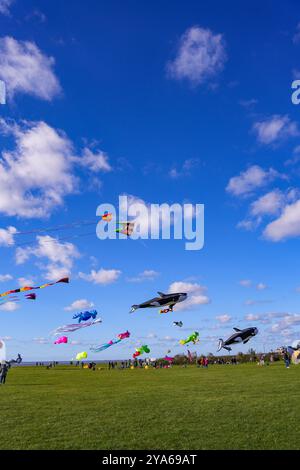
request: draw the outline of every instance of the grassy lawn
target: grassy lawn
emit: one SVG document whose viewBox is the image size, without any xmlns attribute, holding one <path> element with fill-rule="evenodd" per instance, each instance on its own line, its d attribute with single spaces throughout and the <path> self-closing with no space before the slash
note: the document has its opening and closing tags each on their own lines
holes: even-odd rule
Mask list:
<svg viewBox="0 0 300 470">
<path fill-rule="evenodd" d="M 300 380 L 300 366 L 293 366 L 287 370 L 281 363 L 263 367 L 255 365 L 221 366 L 211 366 L 206 370 L 194 367 L 151 370 L 90 370 L 72 367 L 57 367 L 51 370 L 35 367 L 16 367 L 9 371 L 6 386 L 0 386 L 1 412 L 0 449 L 187 449 L 300 449 L 300 430 L 299 426 L 300 406 L 299 392 Z"/>
</svg>

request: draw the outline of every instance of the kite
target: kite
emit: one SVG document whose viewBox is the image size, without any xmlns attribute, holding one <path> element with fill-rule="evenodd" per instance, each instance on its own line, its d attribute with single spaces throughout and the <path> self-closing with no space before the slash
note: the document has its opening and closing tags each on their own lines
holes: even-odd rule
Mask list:
<svg viewBox="0 0 300 470">
<path fill-rule="evenodd" d="M 199 340 L 199 332 L 196 331 L 189 336 L 189 337 L 184 340 L 180 340 L 179 343 L 182 345 L 189 344 L 187 343 L 193 342 L 195 345 Z"/>
<path fill-rule="evenodd" d="M 24 292 L 32 290 L 42 289 L 43 288 L 54 285 L 58 283 L 69 283 L 69 279 L 70 278 L 66 277 L 55 282 L 49 283 L 44 284 L 40 286 L 27 286 L 21 287 L 17 289 L 7 291 L 0 294 L 0 297 L 4 297 L 13 294 Z"/>
<path fill-rule="evenodd" d="M 71 324 L 62 326 L 57 328 L 52 334 L 57 335 L 61 333 L 66 333 L 73 332 L 79 329 L 85 328 L 91 326 L 101 323 L 102 323 L 102 320 L 101 319 L 97 319 L 90 322 L 86 322 L 81 324 Z"/>
<path fill-rule="evenodd" d="M 164 358 L 164 360 L 170 363 L 172 363 L 174 361 L 174 357 L 171 357 L 166 355 Z"/>
<path fill-rule="evenodd" d="M 293 340 L 292 347 L 295 351 L 296 350 L 300 349 L 300 341 L 299 339 L 294 341 Z"/>
<path fill-rule="evenodd" d="M 134 228 L 134 222 L 118 222 L 118 225 L 122 226 L 114 231 L 124 234 L 128 236 L 128 237 L 132 235 Z"/>
<path fill-rule="evenodd" d="M 0 306 L 3 305 L 4 305 L 10 302 L 18 302 L 22 299 L 17 296 L 9 296 L 8 299 L 5 299 L 0 302 Z M 36 294 L 32 293 L 34 294 L 25 294 L 24 297 L 25 299 L 30 300 L 36 300 Z"/>
<path fill-rule="evenodd" d="M 65 336 L 63 336 L 59 338 L 53 343 L 56 344 L 61 344 L 66 343 L 64 344 L 68 343 L 68 338 Z"/>
<path fill-rule="evenodd" d="M 7 362 L 10 364 L 15 363 L 20 364 L 22 361 L 23 360 L 20 354 L 19 353 L 16 359 L 13 359 Z"/>
<path fill-rule="evenodd" d="M 136 348 L 136 352 L 134 353 L 132 357 L 135 359 L 137 357 L 143 354 L 144 353 L 149 353 L 150 351 L 149 347 L 146 345 L 141 346 L 140 348 Z"/>
<path fill-rule="evenodd" d="M 251 327 L 241 330 L 237 328 L 232 328 L 234 329 L 236 333 L 235 333 L 229 337 L 226 341 L 223 341 L 223 339 L 219 339 L 219 343 L 217 351 L 218 352 L 223 348 L 227 350 L 227 351 L 231 351 L 230 345 L 240 343 L 246 344 L 251 338 L 258 334 L 258 329 L 255 327 Z"/>
<path fill-rule="evenodd" d="M 196 358 L 196 353 L 191 353 L 188 349 L 187 353 L 188 351 L 188 359 L 191 364 Z"/>
<path fill-rule="evenodd" d="M 91 311 L 87 311 L 78 313 L 73 316 L 73 319 L 77 319 L 78 317 L 78 323 L 81 323 L 82 321 L 86 321 L 90 319 L 95 319 L 97 315 L 97 311 L 95 310 Z"/>
<path fill-rule="evenodd" d="M 108 211 L 105 211 L 103 215 L 99 216 L 101 217 L 101 220 L 109 222 L 112 220 L 113 217 L 111 212 L 110 214 Z"/>
<path fill-rule="evenodd" d="M 174 311 L 170 308 L 165 308 L 167 309 L 163 309 L 159 310 L 160 315 L 161 314 L 165 314 L 171 311 Z"/>
<path fill-rule="evenodd" d="M 144 302 L 140 304 L 136 304 L 132 305 L 130 312 L 131 313 L 140 308 L 153 308 L 158 307 L 169 306 L 168 311 L 173 311 L 173 307 L 179 302 L 180 302 L 184 301 L 187 297 L 187 293 L 177 293 L 165 294 L 161 292 L 158 292 L 159 296 Z"/>
<path fill-rule="evenodd" d="M 91 351 L 96 353 L 99 352 L 100 352 L 112 346 L 113 345 L 118 343 L 122 341 L 123 339 L 131 337 L 129 331 L 126 331 L 126 332 L 118 334 L 117 337 L 119 339 L 112 340 L 107 343 L 105 343 L 101 345 L 90 348 Z"/>
<path fill-rule="evenodd" d="M 300 350 L 295 350 L 292 355 L 291 359 L 293 364 L 297 365 L 300 364 Z"/>
<path fill-rule="evenodd" d="M 79 353 L 76 356 L 76 360 L 79 361 L 83 359 L 86 359 L 88 357 L 87 352 L 84 351 Z"/>
<path fill-rule="evenodd" d="M 183 326 L 183 322 L 181 321 L 178 322 L 174 321 L 173 324 L 175 326 L 182 327 Z"/>
</svg>

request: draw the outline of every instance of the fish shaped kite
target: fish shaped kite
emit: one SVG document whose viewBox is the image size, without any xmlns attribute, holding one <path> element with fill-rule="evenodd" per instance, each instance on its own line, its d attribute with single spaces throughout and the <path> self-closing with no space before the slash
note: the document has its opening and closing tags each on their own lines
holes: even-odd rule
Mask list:
<svg viewBox="0 0 300 470">
<path fill-rule="evenodd" d="M 62 333 L 66 333 L 73 332 L 79 329 L 81 329 L 98 324 L 102 323 L 102 321 L 101 319 L 97 319 L 90 322 L 81 323 L 65 325 L 57 328 L 57 329 L 53 331 L 52 335 L 57 335 Z"/>
<path fill-rule="evenodd" d="M 49 283 L 44 284 L 39 286 L 27 286 L 21 287 L 17 289 L 7 291 L 0 294 L 0 297 L 3 297 L 8 296 L 12 294 L 20 293 L 28 291 L 33 290 L 41 289 L 50 286 L 52 286 L 58 283 L 69 283 L 69 279 L 70 278 L 66 277 L 55 282 Z"/>
<path fill-rule="evenodd" d="M 196 331 L 189 336 L 189 337 L 184 340 L 180 340 L 179 343 L 182 345 L 189 344 L 187 343 L 193 342 L 193 344 L 196 344 L 199 340 L 199 332 Z"/>
<path fill-rule="evenodd" d="M 56 344 L 61 344 L 65 343 L 64 344 L 68 343 L 68 338 L 65 336 L 63 336 L 59 338 L 53 343 Z"/>
<path fill-rule="evenodd" d="M 181 321 L 176 322 L 178 321 L 174 321 L 173 324 L 175 326 L 182 327 L 183 326 L 183 322 Z"/>
<path fill-rule="evenodd" d="M 161 292 L 158 292 L 159 296 L 144 302 L 140 304 L 136 304 L 132 305 L 130 312 L 131 313 L 138 309 L 143 308 L 153 308 L 158 307 L 169 306 L 168 311 L 173 311 L 173 307 L 178 303 L 184 301 L 187 297 L 187 293 L 175 293 L 165 294 Z"/>
<path fill-rule="evenodd" d="M 141 346 L 140 348 L 136 348 L 136 352 L 134 353 L 132 357 L 135 359 L 137 357 L 138 357 L 144 353 L 149 353 L 150 351 L 149 347 L 146 345 Z"/>
<path fill-rule="evenodd" d="M 79 353 L 76 356 L 76 360 L 79 361 L 87 358 L 88 357 L 87 352 L 84 351 Z"/>
<path fill-rule="evenodd" d="M 86 311 L 78 313 L 73 316 L 73 319 L 77 319 L 78 317 L 78 323 L 81 323 L 82 321 L 86 321 L 90 319 L 95 319 L 97 316 L 97 311 L 95 310 L 91 311 Z"/>
<path fill-rule="evenodd" d="M 223 339 L 219 339 L 219 343 L 217 351 L 219 352 L 222 348 L 226 349 L 227 351 L 231 351 L 230 345 L 241 343 L 245 344 L 253 337 L 258 334 L 258 329 L 255 327 L 251 327 L 241 330 L 237 328 L 233 328 L 236 332 L 230 336 L 227 340 L 223 341 Z"/>
<path fill-rule="evenodd" d="M 105 343 L 101 345 L 93 347 L 90 348 L 91 351 L 97 353 L 102 351 L 112 346 L 113 345 L 118 343 L 122 341 L 123 339 L 128 338 L 130 337 L 130 333 L 131 332 L 127 331 L 126 332 L 118 334 L 117 337 L 119 339 L 112 340 L 107 343 Z"/>
</svg>

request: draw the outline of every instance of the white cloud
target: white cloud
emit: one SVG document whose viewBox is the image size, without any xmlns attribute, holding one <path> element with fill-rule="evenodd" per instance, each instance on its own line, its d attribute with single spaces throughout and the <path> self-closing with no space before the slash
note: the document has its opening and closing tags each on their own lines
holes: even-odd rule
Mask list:
<svg viewBox="0 0 300 470">
<path fill-rule="evenodd" d="M 232 318 L 232 317 L 226 314 L 218 316 L 216 318 L 220 323 L 225 324 L 223 323 L 228 323 Z"/>
<path fill-rule="evenodd" d="M 255 321 L 259 320 L 260 316 L 259 315 L 251 314 L 247 314 L 245 317 L 246 320 L 249 321 Z"/>
<path fill-rule="evenodd" d="M 79 165 L 86 168 L 90 171 L 94 173 L 103 172 L 109 172 L 113 170 L 109 162 L 109 159 L 107 154 L 100 150 L 93 152 L 88 148 L 84 148 L 80 157 L 74 157 L 73 160 Z"/>
<path fill-rule="evenodd" d="M 283 192 L 277 189 L 276 189 L 262 196 L 251 204 L 250 212 L 252 216 L 271 215 L 277 214 L 283 206 L 285 201 L 285 196 Z"/>
<path fill-rule="evenodd" d="M 17 230 L 15 227 L 11 226 L 10 226 L 5 229 L 0 228 L 0 246 L 6 246 L 6 247 L 15 245 L 14 244 L 14 236 L 17 232 Z M 1 180 L 1 161 L 0 163 L 0 182 Z M 1 187 L 0 189 L 0 197 L 1 195 Z M 0 203 L 1 205 L 1 201 Z"/>
<path fill-rule="evenodd" d="M 142 273 L 138 274 L 138 276 L 130 278 L 127 278 L 127 281 L 130 282 L 135 282 L 135 283 L 147 281 L 151 281 L 155 279 L 159 276 L 160 273 L 153 270 L 144 270 Z"/>
<path fill-rule="evenodd" d="M 285 207 L 280 217 L 268 224 L 264 230 L 263 234 L 265 238 L 274 242 L 278 242 L 285 239 L 289 238 L 298 237 L 300 236 L 300 199 L 295 202 Z"/>
<path fill-rule="evenodd" d="M 65 311 L 71 311 L 87 309 L 91 308 L 94 306 L 93 302 L 91 302 L 85 299 L 80 299 L 76 300 L 70 305 L 64 308 Z"/>
<path fill-rule="evenodd" d="M 263 290 L 267 289 L 268 286 L 265 284 L 261 282 L 257 284 L 256 287 L 257 290 Z"/>
<path fill-rule="evenodd" d="M 18 277 L 18 282 L 21 287 L 27 286 L 31 286 L 35 284 L 34 283 L 32 279 L 30 278 L 20 277 L 19 279 Z"/>
<path fill-rule="evenodd" d="M 181 303 L 178 303 L 175 308 L 175 310 L 184 310 L 193 308 L 198 306 L 207 304 L 211 302 L 210 298 L 206 294 L 207 288 L 197 283 L 193 283 L 182 281 L 177 281 L 172 283 L 169 287 L 168 292 L 173 293 L 180 292 L 187 293 L 188 295 L 187 299 Z"/>
<path fill-rule="evenodd" d="M 251 287 L 252 285 L 252 281 L 250 280 L 243 280 L 239 281 L 239 284 L 243 287 Z"/>
<path fill-rule="evenodd" d="M 202 28 L 197 26 L 193 26 L 185 31 L 180 40 L 179 47 L 175 59 L 167 64 L 167 70 L 170 77 L 179 80 L 185 79 L 190 81 L 194 85 L 199 85 L 207 81 L 217 75 L 223 69 L 227 58 L 223 36 L 220 34 L 214 34 L 211 30 Z"/>
<path fill-rule="evenodd" d="M 81 272 L 79 272 L 79 276 L 80 278 L 92 283 L 97 284 L 101 284 L 105 285 L 110 284 L 116 281 L 119 277 L 121 273 L 121 271 L 120 270 L 112 269 L 107 270 L 102 268 L 100 270 L 96 271 L 97 270 L 92 270 L 90 274 L 86 274 Z"/>
<path fill-rule="evenodd" d="M 14 2 L 14 0 L 0 0 L 0 13 L 4 15 L 9 16 L 10 14 L 10 8 L 11 6 Z"/>
<path fill-rule="evenodd" d="M 19 307 L 19 306 L 16 302 L 10 301 L 8 301 L 0 306 L 0 310 L 10 312 L 17 310 Z"/>
<path fill-rule="evenodd" d="M 24 248 L 18 247 L 16 251 L 16 264 L 22 264 L 29 260 L 33 256 L 39 259 L 45 259 L 49 262 L 41 268 L 45 270 L 45 276 L 47 280 L 54 281 L 62 277 L 70 275 L 71 270 L 75 259 L 79 257 L 79 253 L 75 245 L 69 242 L 60 242 L 48 235 L 37 237 L 37 245 Z"/>
<path fill-rule="evenodd" d="M 235 196 L 241 196 L 250 195 L 254 191 L 259 188 L 261 188 L 280 176 L 283 177 L 277 171 L 271 168 L 269 170 L 265 170 L 257 165 L 252 165 L 254 166 L 249 167 L 246 171 L 242 172 L 237 176 L 231 178 L 225 190 Z"/>
<path fill-rule="evenodd" d="M 0 119 L 0 128 L 2 134 L 14 136 L 16 146 L 14 150 L 2 152 L 2 157 L 0 161 L 0 211 L 10 216 L 33 217 L 41 217 L 48 216 L 55 207 L 62 205 L 64 196 L 73 192 L 75 188 L 75 179 L 71 172 L 71 164 L 72 144 L 64 134 L 52 128 L 42 121 L 33 123 L 24 122 L 21 126 L 13 122 Z"/>
<path fill-rule="evenodd" d="M 11 280 L 14 278 L 9 274 L 0 274 L 0 282 L 6 282 Z"/>
<path fill-rule="evenodd" d="M 175 166 L 171 168 L 169 172 L 169 176 L 173 179 L 177 179 L 183 177 L 189 176 L 191 173 L 199 164 L 200 163 L 198 159 L 186 159 L 183 163 L 181 167 L 179 169 Z"/>
<path fill-rule="evenodd" d="M 299 131 L 297 123 L 290 120 L 290 118 L 286 115 L 283 116 L 279 115 L 274 115 L 263 121 L 256 122 L 253 126 L 253 131 L 256 133 L 257 139 L 259 143 L 268 145 L 282 140 L 289 137 L 294 137 L 299 135 Z"/>
<path fill-rule="evenodd" d="M 6 84 L 8 95 L 13 96 L 18 93 L 27 94 L 37 97 L 44 100 L 51 101 L 56 95 L 60 93 L 61 89 L 59 82 L 53 71 L 54 61 L 53 57 L 48 57 L 42 53 L 35 43 L 27 41 L 19 41 L 7 36 L 0 38 L 0 77 Z"/>
</svg>

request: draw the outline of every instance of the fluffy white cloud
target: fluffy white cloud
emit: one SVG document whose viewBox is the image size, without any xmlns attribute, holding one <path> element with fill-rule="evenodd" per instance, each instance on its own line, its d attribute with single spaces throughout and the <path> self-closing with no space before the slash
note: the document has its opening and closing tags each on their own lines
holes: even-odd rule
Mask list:
<svg viewBox="0 0 300 470">
<path fill-rule="evenodd" d="M 257 284 L 256 287 L 257 290 L 263 290 L 267 289 L 268 286 L 264 283 L 261 282 Z"/>
<path fill-rule="evenodd" d="M 171 168 L 169 172 L 169 176 L 173 179 L 177 179 L 183 177 L 189 176 L 191 173 L 199 164 L 200 163 L 198 159 L 186 159 L 183 163 L 181 167 L 179 169 L 175 166 Z"/>
<path fill-rule="evenodd" d="M 200 85 L 218 74 L 223 68 L 227 58 L 224 41 L 221 34 L 214 34 L 211 30 L 202 28 L 197 26 L 193 26 L 185 31 L 180 40 L 179 47 L 175 58 L 167 64 L 167 68 L 169 76 L 177 80 L 186 79 L 195 85 Z"/>
<path fill-rule="evenodd" d="M 246 320 L 249 321 L 255 321 L 259 320 L 260 316 L 259 315 L 251 314 L 247 314 L 245 317 Z"/>
<path fill-rule="evenodd" d="M 250 212 L 252 216 L 270 215 L 277 214 L 283 206 L 285 201 L 285 196 L 283 192 L 277 189 L 276 189 L 262 196 L 251 204 Z"/>
<path fill-rule="evenodd" d="M 299 135 L 299 131 L 297 123 L 290 120 L 290 118 L 286 115 L 283 116 L 279 115 L 274 115 L 269 118 L 265 120 L 254 123 L 253 130 L 256 134 L 258 142 L 266 145 L 275 143 L 289 137 L 294 137 Z"/>
<path fill-rule="evenodd" d="M 198 306 L 207 304 L 211 302 L 210 298 L 206 295 L 207 289 L 206 287 L 201 285 L 197 283 L 193 283 L 182 281 L 177 281 L 172 283 L 169 287 L 168 292 L 173 293 L 180 292 L 187 293 L 188 295 L 187 299 L 183 302 L 177 304 L 174 310 L 184 310 L 193 308 Z"/>
<path fill-rule="evenodd" d="M 7 36 L 0 38 L 0 78 L 5 82 L 8 95 L 13 96 L 18 93 L 25 93 L 49 101 L 61 91 L 59 82 L 53 71 L 54 59 L 43 54 L 35 43 L 27 41 L 19 41 Z"/>
<path fill-rule="evenodd" d="M 34 281 L 30 278 L 20 277 L 19 279 L 18 277 L 18 282 L 21 287 L 28 286 L 32 286 L 34 285 Z"/>
<path fill-rule="evenodd" d="M 9 274 L 0 274 L 0 282 L 6 282 L 11 280 L 14 278 Z"/>
<path fill-rule="evenodd" d="M 111 269 L 107 270 L 102 268 L 100 270 L 96 271 L 97 270 L 92 270 L 90 274 L 86 274 L 81 272 L 79 272 L 79 276 L 80 278 L 92 283 L 97 284 L 101 284 L 105 285 L 110 284 L 114 282 L 118 279 L 121 274 L 121 270 Z"/>
<path fill-rule="evenodd" d="M 259 188 L 263 187 L 275 179 L 275 178 L 282 177 L 277 171 L 271 168 L 269 170 L 265 170 L 257 165 L 252 165 L 254 166 L 249 167 L 246 171 L 242 172 L 237 176 L 231 178 L 225 190 L 235 196 L 241 196 L 250 195 L 254 191 Z"/>
<path fill-rule="evenodd" d="M 42 269 L 45 270 L 45 276 L 47 280 L 55 281 L 64 276 L 69 276 L 75 259 L 79 257 L 78 249 L 72 243 L 66 242 L 60 242 L 50 236 L 37 236 L 37 245 L 24 248 L 18 247 L 16 251 L 16 264 L 22 264 L 29 260 L 32 256 L 41 259 L 47 260 L 47 265 L 42 265 Z"/>
<path fill-rule="evenodd" d="M 2 134 L 11 135 L 15 138 L 16 149 L 9 151 L 3 151 L 0 161 L 0 211 L 10 216 L 33 217 L 40 217 L 47 216 L 55 208 L 63 203 L 64 196 L 74 191 L 76 181 L 71 171 L 71 164 L 72 144 L 64 134 L 48 126 L 45 122 L 25 123 L 21 126 L 16 123 L 0 119 L 0 127 Z"/>
<path fill-rule="evenodd" d="M 76 300 L 70 305 L 64 308 L 65 311 L 71 311 L 87 309 L 91 308 L 94 306 L 93 302 L 91 302 L 85 299 L 80 299 Z"/>
<path fill-rule="evenodd" d="M 103 172 L 109 172 L 113 170 L 109 162 L 109 159 L 107 154 L 100 150 L 93 152 L 88 148 L 84 148 L 80 157 L 74 157 L 73 160 L 81 166 L 86 168 L 90 171 L 94 173 Z"/>
<path fill-rule="evenodd" d="M 7 16 L 10 15 L 10 8 L 12 4 L 13 4 L 15 0 L 0 0 L 0 13 Z"/>
<path fill-rule="evenodd" d="M 161 274 L 153 270 L 145 270 L 137 276 L 136 277 L 128 278 L 127 279 L 128 282 L 134 282 L 139 283 L 137 282 L 151 281 L 155 279 Z"/>
<path fill-rule="evenodd" d="M 0 228 L 0 246 L 13 246 L 14 244 L 14 236 L 17 232 L 17 230 L 15 227 L 11 226 L 10 226 L 5 229 Z M 1 171 L 1 162 L 0 164 L 0 173 Z M 1 196 L 1 187 L 0 189 L 0 198 Z M 1 180 L 1 176 L 0 177 L 0 182 Z M 1 205 L 1 201 L 0 203 Z"/>
<path fill-rule="evenodd" d="M 289 238 L 298 237 L 300 236 L 300 199 L 292 204 L 286 206 L 282 212 L 280 217 L 268 224 L 264 230 L 263 234 L 265 238 L 274 242 L 278 242 L 285 239 Z"/>
<path fill-rule="evenodd" d="M 251 287 L 252 285 L 252 281 L 250 280 L 243 280 L 239 281 L 239 284 L 243 287 Z"/>
<path fill-rule="evenodd" d="M 0 310 L 10 312 L 17 310 L 19 307 L 19 306 L 16 302 L 10 301 L 7 302 L 0 306 Z"/>
<path fill-rule="evenodd" d="M 228 323 L 231 319 L 232 317 L 226 314 L 218 316 L 216 318 L 220 323 L 225 324 L 223 323 Z"/>
</svg>

